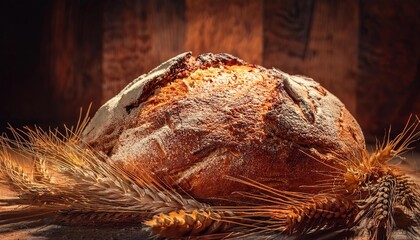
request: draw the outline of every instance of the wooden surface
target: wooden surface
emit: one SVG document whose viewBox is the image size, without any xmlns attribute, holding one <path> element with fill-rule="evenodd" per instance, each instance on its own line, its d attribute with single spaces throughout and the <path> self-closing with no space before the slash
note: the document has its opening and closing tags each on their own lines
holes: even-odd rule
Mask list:
<svg viewBox="0 0 420 240">
<path fill-rule="evenodd" d="M 184 20 L 184 2 L 179 0 L 173 1 L 163 1 L 143 0 L 139 1 L 132 0 L 128 1 L 106 1 L 103 16 L 104 25 L 103 32 L 103 59 L 102 66 L 103 70 L 102 89 L 103 96 L 101 102 L 103 103 L 118 93 L 126 85 L 141 74 L 146 73 L 166 60 L 183 52 L 185 27 Z"/>
<path fill-rule="evenodd" d="M 342 100 L 359 122 L 369 140 L 374 140 L 374 136 L 382 136 L 385 128 L 392 124 L 395 132 L 399 132 L 410 114 L 420 114 L 420 17 L 420 0 L 384 0 L 379 3 L 372 0 L 361 1 L 309 0 L 302 1 L 286 0 L 156 0 L 92 0 L 88 1 L 59 0 L 18 1 L 6 0 L 0 3 L 1 46 L 0 61 L 2 68 L 0 72 L 0 99 L 4 104 L 0 104 L 0 127 L 3 132 L 7 122 L 17 125 L 30 124 L 52 125 L 73 124 L 78 116 L 79 107 L 86 107 L 93 101 L 93 111 L 117 93 L 128 83 L 138 76 L 149 71 L 163 61 L 184 51 L 192 51 L 196 55 L 206 52 L 227 52 L 238 56 L 249 62 L 277 68 L 290 73 L 307 75 L 318 81 Z"/>
<path fill-rule="evenodd" d="M 47 8 L 47 15 L 45 20 L 44 35 L 42 39 L 41 51 L 47 53 L 41 61 L 46 72 L 44 73 L 49 85 L 50 97 L 54 104 L 48 104 L 50 113 L 62 119 L 71 119 L 78 115 L 80 107 L 87 107 L 91 101 L 95 108 L 99 107 L 102 92 L 97 90 L 102 86 L 102 65 L 101 24 L 102 6 L 100 1 L 53 1 Z"/>
<path fill-rule="evenodd" d="M 184 48 L 190 50 L 196 54 L 208 52 L 212 52 L 216 53 L 225 52 L 235 55 L 251 63 L 262 64 L 263 34 L 263 0 L 230 0 L 232 1 L 218 0 L 211 1 L 205 0 L 186 0 L 186 16 L 187 28 Z"/>
<path fill-rule="evenodd" d="M 357 95 L 359 108 L 357 110 L 356 116 L 363 127 L 371 132 L 381 132 L 385 126 L 390 124 L 402 126 L 408 113 L 420 115 L 420 2 L 416 0 L 401 1 L 388 1 L 378 4 L 373 1 L 360 1 L 360 26 L 358 76 Z"/>
<path fill-rule="evenodd" d="M 358 2 L 353 0 L 335 1 L 322 0 L 314 1 L 298 1 L 283 0 L 279 1 L 268 1 L 264 13 L 265 21 L 268 25 L 265 30 L 266 43 L 264 53 L 264 67 L 275 67 L 289 73 L 309 76 L 317 81 L 343 101 L 352 114 L 356 114 L 356 89 L 357 79 L 355 74 L 357 70 L 358 44 L 357 40 L 359 23 Z"/>
</svg>

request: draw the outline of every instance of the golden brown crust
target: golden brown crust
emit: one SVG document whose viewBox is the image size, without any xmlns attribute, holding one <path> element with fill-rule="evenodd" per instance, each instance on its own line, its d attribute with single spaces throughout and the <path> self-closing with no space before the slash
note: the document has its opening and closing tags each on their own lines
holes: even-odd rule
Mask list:
<svg viewBox="0 0 420 240">
<path fill-rule="evenodd" d="M 327 167 L 303 153 L 315 151 L 324 156 L 332 153 L 343 156 L 348 156 L 364 149 L 364 139 L 358 124 L 340 101 L 316 82 L 306 77 L 292 76 L 274 69 L 269 70 L 259 66 L 254 66 L 227 54 L 207 54 L 196 57 L 187 52 L 169 61 L 155 71 L 141 77 L 104 105 L 97 113 L 84 133 L 84 138 L 87 143 L 107 154 L 112 161 L 123 165 L 128 171 L 135 172 L 135 168 L 147 169 L 174 186 L 178 186 L 196 198 L 203 199 L 225 197 L 235 191 L 248 189 L 244 186 L 224 178 L 224 176 L 247 177 L 279 189 L 299 191 L 318 191 L 314 188 L 302 189 L 300 185 L 309 185 L 326 177 L 315 171 L 328 171 Z"/>
</svg>

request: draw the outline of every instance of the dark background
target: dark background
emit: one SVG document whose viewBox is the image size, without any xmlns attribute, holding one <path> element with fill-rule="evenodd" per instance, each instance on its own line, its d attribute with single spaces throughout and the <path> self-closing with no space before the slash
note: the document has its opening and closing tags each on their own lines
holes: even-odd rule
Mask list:
<svg viewBox="0 0 420 240">
<path fill-rule="evenodd" d="M 193 51 L 194 56 L 206 52 L 227 52 L 242 58 L 247 61 L 269 67 L 275 67 L 289 73 L 307 75 L 318 81 L 342 100 L 361 125 L 368 140 L 374 140 L 373 136 L 381 137 L 391 123 L 394 133 L 402 129 L 410 114 L 420 114 L 420 0 L 385 0 L 381 1 L 365 0 L 304 0 L 300 1 L 284 0 L 139 0 L 115 1 L 107 0 L 1 0 L 0 5 L 0 67 L 0 127 L 3 132 L 7 123 L 17 126 L 37 124 L 43 126 L 60 126 L 64 123 L 73 124 L 77 119 L 80 107 L 86 108 L 92 102 L 94 111 L 136 77 L 147 72 L 165 60 L 185 51 Z"/>
</svg>

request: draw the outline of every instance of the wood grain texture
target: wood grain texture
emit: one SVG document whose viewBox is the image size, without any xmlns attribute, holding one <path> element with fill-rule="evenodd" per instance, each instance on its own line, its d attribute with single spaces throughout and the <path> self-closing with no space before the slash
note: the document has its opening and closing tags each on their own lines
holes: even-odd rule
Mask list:
<svg viewBox="0 0 420 240">
<path fill-rule="evenodd" d="M 264 0 L 264 7 L 264 64 L 276 64 L 277 60 L 275 56 L 278 54 L 299 58 L 304 58 L 306 53 L 309 40 L 309 36 L 313 9 L 313 0 L 304 1 L 284 0 Z"/>
<path fill-rule="evenodd" d="M 186 20 L 187 24 L 185 44 L 185 49 L 190 50 L 196 55 L 208 52 L 221 53 L 226 52 L 239 57 L 251 63 L 262 64 L 262 49 L 263 45 L 262 36 L 262 24 L 263 2 L 260 0 L 235 0 L 231 1 L 219 0 L 210 1 L 202 0 L 186 0 Z"/>
<path fill-rule="evenodd" d="M 107 1 L 104 8 L 103 56 L 102 102 L 106 101 L 116 94 L 128 83 L 138 76 L 151 69 L 149 53 L 151 48 L 151 20 L 149 14 L 149 5 L 148 1 L 138 1 L 129 0 L 120 2 L 114 1 Z"/>
<path fill-rule="evenodd" d="M 357 112 L 361 126 L 369 132 L 381 133 L 391 122 L 395 131 L 401 130 L 408 118 L 409 113 L 420 115 L 420 97 L 419 93 L 420 87 L 419 65 L 420 61 L 420 4 L 415 0 L 408 0 L 403 2 L 394 0 L 386 0 L 378 4 L 374 1 L 360 1 L 361 19 L 359 53 L 359 72 L 360 76 L 357 87 L 358 108 Z"/>
<path fill-rule="evenodd" d="M 185 35 L 185 29 L 186 25 L 185 18 L 185 5 L 184 0 L 153 0 L 151 13 L 152 15 L 153 28 L 152 43 L 153 41 L 152 50 L 153 54 L 156 58 L 156 63 L 154 67 L 158 66 L 161 63 L 185 51 L 184 49 Z"/>
<path fill-rule="evenodd" d="M 352 114 L 356 114 L 356 101 L 355 96 L 357 76 L 357 60 L 359 15 L 358 2 L 349 0 L 342 1 L 316 0 L 313 5 L 310 1 L 280 1 L 266 5 L 264 14 L 270 25 L 265 28 L 264 35 L 265 40 L 264 53 L 264 66 L 269 67 L 275 67 L 290 73 L 310 76 L 319 82 L 331 92 L 341 99 Z"/>
<path fill-rule="evenodd" d="M 77 117 L 79 107 L 94 103 L 93 110 L 120 91 L 129 82 L 168 59 L 184 51 L 193 51 L 195 55 L 205 52 L 228 52 L 249 62 L 277 68 L 289 73 L 306 75 L 314 78 L 342 100 L 359 121 L 367 135 L 381 136 L 391 122 L 395 131 L 400 130 L 410 113 L 420 115 L 420 69 L 420 0 L 385 0 L 380 3 L 372 0 L 361 1 L 309 0 L 300 1 L 286 0 L 209 0 L 89 0 L 43 0 L 36 3 L 19 1 L 1 1 L 1 19 L 0 58 L 3 69 L 0 73 L 1 102 L 8 102 L 0 107 L 1 127 L 4 131 L 7 121 L 15 125 L 30 124 L 60 125 L 64 122 L 72 123 Z"/>
<path fill-rule="evenodd" d="M 107 1 L 105 5 L 104 14 L 103 55 L 103 78 L 102 91 L 103 95 L 102 102 L 106 101 L 115 95 L 125 86 L 134 79 L 140 75 L 146 73 L 167 59 L 172 57 L 182 51 L 184 35 L 183 10 L 183 2 L 179 1 L 161 1 L 143 0 L 139 1 L 131 0 L 126 0 L 122 1 Z"/>
<path fill-rule="evenodd" d="M 102 21 L 101 16 L 102 11 L 100 1 L 80 1 L 61 0 L 49 2 L 50 13 L 45 20 L 45 34 L 43 40 L 43 56 L 45 67 L 48 71 L 45 72 L 45 76 L 48 80 L 52 100 L 54 104 L 49 110 L 58 118 L 57 122 L 74 122 L 77 118 L 80 107 L 87 107 L 90 101 L 94 104 L 94 108 L 99 107 L 101 93 L 99 90 L 101 86 L 102 73 L 101 62 L 102 48 L 101 41 Z"/>
</svg>

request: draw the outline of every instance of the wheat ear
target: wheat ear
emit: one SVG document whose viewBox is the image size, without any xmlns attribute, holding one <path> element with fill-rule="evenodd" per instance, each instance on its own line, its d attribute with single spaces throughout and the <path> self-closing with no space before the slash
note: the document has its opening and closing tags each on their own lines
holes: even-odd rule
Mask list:
<svg viewBox="0 0 420 240">
<path fill-rule="evenodd" d="M 253 202 L 258 202 L 254 205 L 246 205 L 218 207 L 212 209 L 230 211 L 234 213 L 232 216 L 226 217 L 222 220 L 235 222 L 238 225 L 243 226 L 248 236 L 255 236 L 263 234 L 283 233 L 294 234 L 307 234 L 322 230 L 334 230 L 343 228 L 353 221 L 355 215 L 356 207 L 351 201 L 345 199 L 344 196 L 327 194 L 312 194 L 278 190 L 257 182 L 251 179 L 245 178 L 238 178 L 228 177 L 229 179 L 252 187 L 258 190 L 258 194 L 246 192 L 237 192 L 238 195 L 245 199 L 252 199 Z"/>
<path fill-rule="evenodd" d="M 376 150 L 373 154 L 371 154 L 366 164 L 370 166 L 374 166 L 378 163 L 384 163 L 390 160 L 395 157 L 400 155 L 410 149 L 409 145 L 418 140 L 420 136 L 420 132 L 419 128 L 420 124 L 420 120 L 418 116 L 416 116 L 412 124 L 411 122 L 412 117 L 411 115 L 401 133 L 396 136 L 393 140 L 390 140 L 390 135 L 391 127 L 386 135 L 385 133 L 383 142 L 381 144 L 377 143 Z"/>
<path fill-rule="evenodd" d="M 232 228 L 232 224 L 223 221 L 224 216 L 210 210 L 200 209 L 202 210 L 184 210 L 174 211 L 167 214 L 162 213 L 154 216 L 152 219 L 144 222 L 147 230 L 157 236 L 165 238 L 179 238 L 191 236 L 208 236 L 215 233 L 217 234 L 229 232 L 228 230 Z M 222 214 L 226 215 L 226 211 Z"/>
<path fill-rule="evenodd" d="M 370 196 L 366 199 L 359 201 L 359 211 L 354 222 L 362 227 L 359 233 L 364 233 L 364 230 L 367 230 L 371 239 L 377 239 L 379 235 L 383 235 L 385 239 L 389 239 L 395 224 L 392 214 L 394 211 L 394 203 L 397 197 L 396 192 L 397 178 L 391 175 L 385 175 L 377 180 L 377 184 L 371 187 L 373 191 Z"/>
</svg>

